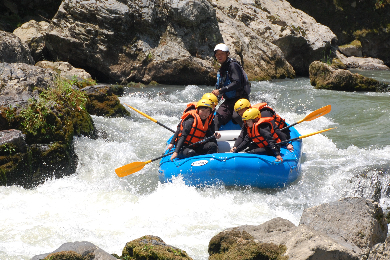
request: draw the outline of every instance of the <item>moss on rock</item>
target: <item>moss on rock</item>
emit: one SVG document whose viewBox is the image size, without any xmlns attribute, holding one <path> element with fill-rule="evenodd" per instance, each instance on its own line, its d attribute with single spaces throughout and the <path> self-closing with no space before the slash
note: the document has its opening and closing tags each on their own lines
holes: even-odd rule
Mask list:
<svg viewBox="0 0 390 260">
<path fill-rule="evenodd" d="M 152 236 L 148 235 L 132 241 L 127 243 L 126 244 L 122 252 L 122 259 L 133 260 L 155 259 L 174 260 L 187 260 L 191 259 L 186 252 L 182 250 L 168 245 L 160 238 L 156 236 Z"/>
<path fill-rule="evenodd" d="M 257 259 L 272 260 L 286 260 L 289 258 L 287 256 L 283 256 L 287 249 L 285 245 L 278 245 L 271 243 L 264 243 L 256 242 L 252 236 L 248 232 L 244 231 L 239 231 L 234 229 L 230 231 L 222 232 L 215 236 L 210 240 L 209 246 L 209 250 L 210 260 L 226 260 L 230 259 L 253 260 Z"/>
</svg>

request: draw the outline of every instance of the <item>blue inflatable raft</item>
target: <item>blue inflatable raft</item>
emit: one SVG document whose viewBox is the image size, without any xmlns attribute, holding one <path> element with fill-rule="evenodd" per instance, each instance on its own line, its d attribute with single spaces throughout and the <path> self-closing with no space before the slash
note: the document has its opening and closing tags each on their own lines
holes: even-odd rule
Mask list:
<svg viewBox="0 0 390 260">
<path fill-rule="evenodd" d="M 222 137 L 218 140 L 219 153 L 195 156 L 188 158 L 170 160 L 170 156 L 163 157 L 160 162 L 159 169 L 159 179 L 162 183 L 171 181 L 173 177 L 181 176 L 187 185 L 201 186 L 208 185 L 243 186 L 250 186 L 260 188 L 277 188 L 284 187 L 297 180 L 300 174 L 301 159 L 302 151 L 302 140 L 300 139 L 292 142 L 294 149 L 293 153 L 283 147 L 281 148 L 282 162 L 277 161 L 275 156 L 249 154 L 244 152 L 236 153 L 229 152 L 240 132 L 238 125 L 228 124 L 220 132 Z M 291 126 L 291 139 L 301 136 L 297 130 Z M 169 153 L 171 151 L 166 151 L 165 154 Z"/>
</svg>

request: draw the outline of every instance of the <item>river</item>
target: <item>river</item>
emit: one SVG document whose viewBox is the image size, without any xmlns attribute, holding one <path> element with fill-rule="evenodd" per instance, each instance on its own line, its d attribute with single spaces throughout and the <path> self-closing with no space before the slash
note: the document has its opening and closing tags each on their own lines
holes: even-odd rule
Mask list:
<svg viewBox="0 0 390 260">
<path fill-rule="evenodd" d="M 0 260 L 30 259 L 35 255 L 52 252 L 65 242 L 88 241 L 108 252 L 120 255 L 125 243 L 145 235 L 159 236 L 168 244 L 184 250 L 195 260 L 204 260 L 208 258 L 207 250 L 210 239 L 224 229 L 246 224 L 257 225 L 276 217 L 287 219 L 298 225 L 303 209 L 349 196 L 360 196 L 378 199 L 386 212 L 389 202 L 390 139 L 388 135 L 390 128 L 390 93 L 356 93 L 314 89 L 307 78 L 299 78 L 264 82 L 252 82 L 251 103 L 266 101 L 290 123 L 297 122 L 316 109 L 330 104 L 332 108 L 330 113 L 312 121 L 299 124 L 295 127 L 302 135 L 332 127 L 337 129 L 303 139 L 303 159 L 301 177 L 294 183 L 286 188 L 273 190 L 262 190 L 249 187 L 230 187 L 218 186 L 197 188 L 188 186 L 179 178 L 170 183 L 161 184 L 158 180 L 158 162 L 147 164 L 141 171 L 120 179 L 113 171 L 118 167 L 136 161 L 145 161 L 160 156 L 164 150 L 166 141 L 173 133 L 131 110 L 132 118 L 107 118 L 92 116 L 100 137 L 95 140 L 84 137 L 75 137 L 74 144 L 79 160 L 76 174 L 60 179 L 49 179 L 43 184 L 33 189 L 25 189 L 16 186 L 0 187 Z M 187 103 L 198 100 L 203 94 L 212 90 L 209 86 L 161 86 L 155 87 L 129 88 L 120 99 L 122 103 L 129 104 L 174 129 Z M 389 72 L 369 72 L 378 79 L 390 80 Z"/>
</svg>

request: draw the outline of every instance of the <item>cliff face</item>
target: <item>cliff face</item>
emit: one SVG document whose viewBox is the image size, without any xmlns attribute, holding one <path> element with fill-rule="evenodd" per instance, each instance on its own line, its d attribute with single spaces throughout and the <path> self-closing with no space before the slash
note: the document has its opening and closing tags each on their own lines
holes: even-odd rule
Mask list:
<svg viewBox="0 0 390 260">
<path fill-rule="evenodd" d="M 357 0 L 353 1 L 343 0 L 336 1 L 330 0 L 319 0 L 314 3 L 304 0 L 287 0 L 294 7 L 301 10 L 314 18 L 318 22 L 329 27 L 336 35 L 338 39 L 338 45 L 343 45 L 351 42 L 356 39 L 360 41 L 362 45 L 362 55 L 368 57 L 378 58 L 384 61 L 386 65 L 390 65 L 390 5 L 389 1 L 383 1 L 373 0 L 361 1 Z"/>
</svg>

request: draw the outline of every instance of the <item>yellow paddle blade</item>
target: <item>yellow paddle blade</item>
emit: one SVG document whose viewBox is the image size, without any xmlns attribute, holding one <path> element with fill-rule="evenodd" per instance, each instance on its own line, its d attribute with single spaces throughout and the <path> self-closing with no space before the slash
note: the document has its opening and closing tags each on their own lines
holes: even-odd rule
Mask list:
<svg viewBox="0 0 390 260">
<path fill-rule="evenodd" d="M 145 165 L 153 161 L 151 160 L 144 162 L 134 162 L 123 166 L 119 168 L 115 169 L 115 171 L 119 178 L 120 177 L 124 177 L 128 175 L 132 174 L 139 171 L 144 168 Z"/>
<path fill-rule="evenodd" d="M 328 113 L 331 111 L 331 105 L 326 105 L 328 106 L 325 106 L 312 112 L 309 114 L 303 119 L 298 122 L 299 123 L 306 121 L 310 121 L 315 119 Z"/>
<path fill-rule="evenodd" d="M 157 123 L 157 120 L 142 112 L 133 107 L 132 107 L 127 104 L 126 104 L 127 106 L 139 113 L 152 121 L 156 123 Z"/>
<path fill-rule="evenodd" d="M 300 136 L 299 139 L 302 139 L 313 135 L 321 133 L 327 131 L 328 131 L 336 128 L 329 128 L 327 129 L 315 132 L 305 135 Z"/>
</svg>

